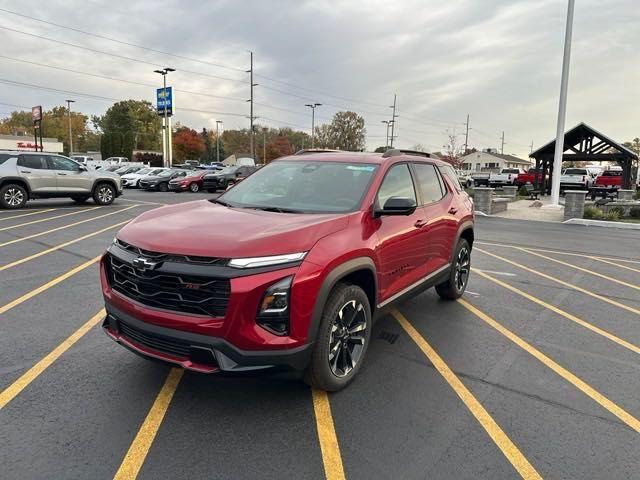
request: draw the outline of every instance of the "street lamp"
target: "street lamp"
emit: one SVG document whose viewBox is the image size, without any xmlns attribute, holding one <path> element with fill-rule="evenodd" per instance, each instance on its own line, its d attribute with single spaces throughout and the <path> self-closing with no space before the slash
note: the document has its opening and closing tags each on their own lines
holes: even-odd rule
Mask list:
<svg viewBox="0 0 640 480">
<path fill-rule="evenodd" d="M 68 117 L 69 139 L 69 156 L 72 156 L 73 150 L 72 136 L 71 115 L 71 103 L 75 103 L 75 101 L 73 100 L 67 99 L 66 101 L 68 105 Z"/>
<path fill-rule="evenodd" d="M 315 103 L 313 104 L 305 104 L 305 106 L 310 107 L 312 110 L 311 139 L 311 148 L 314 148 L 314 134 L 315 112 L 315 108 L 322 105 L 321 103 Z"/>
<path fill-rule="evenodd" d="M 262 128 L 263 136 L 263 156 L 262 163 L 265 164 L 266 164 L 266 133 L 268 130 L 267 126 Z"/>
<path fill-rule="evenodd" d="M 154 73 L 162 74 L 163 78 L 163 91 L 165 96 L 164 111 L 163 140 L 166 145 L 164 155 L 164 161 L 165 167 L 171 167 L 171 156 L 170 137 L 171 133 L 168 129 L 168 117 L 166 99 L 166 75 L 171 72 L 175 72 L 175 69 L 168 67 L 162 69 L 154 70 Z"/>
<path fill-rule="evenodd" d="M 218 164 L 220 161 L 220 152 L 219 147 L 220 143 L 219 126 L 219 125 L 223 123 L 223 121 L 216 120 L 216 157 Z"/>
</svg>

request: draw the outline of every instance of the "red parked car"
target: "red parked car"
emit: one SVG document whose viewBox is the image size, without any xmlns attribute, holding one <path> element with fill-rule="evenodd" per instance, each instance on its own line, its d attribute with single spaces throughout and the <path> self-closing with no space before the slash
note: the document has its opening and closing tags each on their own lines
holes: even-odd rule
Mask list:
<svg viewBox="0 0 640 480">
<path fill-rule="evenodd" d="M 594 184 L 595 187 L 604 188 L 618 189 L 622 187 L 622 171 L 618 170 L 606 170 L 596 177 Z"/>
<path fill-rule="evenodd" d="M 373 317 L 393 303 L 434 285 L 441 298 L 456 299 L 464 293 L 470 273 L 470 256 L 474 238 L 473 203 L 461 189 L 453 168 L 444 162 L 395 150 L 384 154 L 321 153 L 284 157 L 262 168 L 216 199 L 168 206 L 144 213 L 121 229 L 101 261 L 101 282 L 107 313 L 103 328 L 111 338 L 138 354 L 200 372 L 237 372 L 283 368 L 304 371 L 305 381 L 318 388 L 333 391 L 346 387 L 361 367 L 370 342 Z"/>
<path fill-rule="evenodd" d="M 195 193 L 199 191 L 203 188 L 203 176 L 209 172 L 205 170 L 197 170 L 192 173 L 188 173 L 186 177 L 175 178 L 170 181 L 168 185 L 168 189 L 175 192 L 188 191 Z"/>
</svg>

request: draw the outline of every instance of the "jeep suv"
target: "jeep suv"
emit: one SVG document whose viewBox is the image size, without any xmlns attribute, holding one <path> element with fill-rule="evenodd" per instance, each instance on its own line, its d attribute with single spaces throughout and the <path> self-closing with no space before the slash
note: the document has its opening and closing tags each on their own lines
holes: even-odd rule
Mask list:
<svg viewBox="0 0 640 480">
<path fill-rule="evenodd" d="M 474 239 L 473 202 L 461 189 L 452 166 L 438 160 L 392 150 L 384 154 L 340 153 L 310 153 L 285 157 L 264 166 L 218 198 L 167 206 L 142 214 L 119 231 L 101 261 L 100 274 L 107 315 L 102 327 L 113 340 L 141 355 L 200 372 L 241 372 L 283 368 L 302 371 L 304 379 L 315 387 L 333 392 L 346 386 L 362 367 L 371 336 L 373 318 L 393 303 L 434 285 L 441 298 L 455 300 L 464 293 L 470 273 L 470 254 Z"/>
<path fill-rule="evenodd" d="M 80 204 L 92 197 L 98 205 L 110 205 L 122 192 L 122 182 L 119 176 L 109 172 L 90 170 L 85 166 L 69 158 L 59 155 L 37 152 L 22 152 L 0 151 L 0 207 L 12 209 L 23 207 L 29 199 L 44 198 L 69 197 Z"/>
</svg>

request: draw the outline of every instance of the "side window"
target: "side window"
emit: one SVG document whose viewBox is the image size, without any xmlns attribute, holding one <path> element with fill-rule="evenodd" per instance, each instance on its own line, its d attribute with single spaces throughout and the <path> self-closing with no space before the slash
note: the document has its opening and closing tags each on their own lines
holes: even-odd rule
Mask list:
<svg viewBox="0 0 640 480">
<path fill-rule="evenodd" d="M 392 197 L 402 197 L 411 199 L 417 203 L 413 182 L 409 168 L 407 164 L 399 164 L 391 168 L 387 173 L 379 189 L 377 197 L 377 203 L 379 207 L 383 207 L 388 199 Z"/>
<path fill-rule="evenodd" d="M 17 164 L 22 167 L 35 170 L 37 169 L 41 169 L 43 170 L 48 169 L 47 162 L 47 155 L 20 155 Z"/>
<path fill-rule="evenodd" d="M 49 156 L 49 160 L 51 165 L 50 168 L 54 170 L 73 171 L 77 171 L 78 167 L 77 163 L 69 159 L 63 157 L 55 156 Z"/>
<path fill-rule="evenodd" d="M 8 154 L 0 154 L 0 165 L 1 165 L 7 160 L 12 157 Z"/>
<path fill-rule="evenodd" d="M 442 175 L 447 178 L 447 179 L 451 185 L 456 191 L 461 192 L 462 188 L 459 180 L 452 167 L 448 165 L 444 166 L 440 166 L 439 169 Z"/>
<path fill-rule="evenodd" d="M 442 199 L 444 195 L 441 181 L 437 173 L 434 165 L 423 163 L 415 163 L 413 164 L 417 179 L 417 183 L 422 193 L 423 203 L 426 204 L 436 202 Z"/>
</svg>

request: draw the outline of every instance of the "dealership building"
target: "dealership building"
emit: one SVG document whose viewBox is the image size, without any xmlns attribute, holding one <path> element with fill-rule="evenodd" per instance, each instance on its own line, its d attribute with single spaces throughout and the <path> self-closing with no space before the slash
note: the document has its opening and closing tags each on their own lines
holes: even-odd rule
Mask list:
<svg viewBox="0 0 640 480">
<path fill-rule="evenodd" d="M 34 137 L 24 136 L 0 135 L 0 150 L 36 151 L 36 146 Z M 42 138 L 43 151 L 51 153 L 63 153 L 63 143 L 58 141 L 56 138 Z"/>
</svg>

